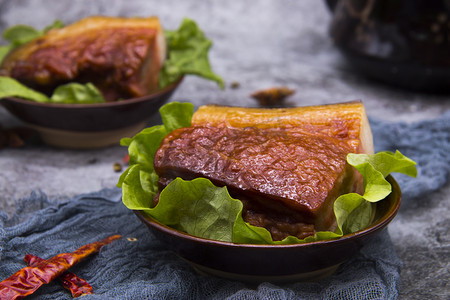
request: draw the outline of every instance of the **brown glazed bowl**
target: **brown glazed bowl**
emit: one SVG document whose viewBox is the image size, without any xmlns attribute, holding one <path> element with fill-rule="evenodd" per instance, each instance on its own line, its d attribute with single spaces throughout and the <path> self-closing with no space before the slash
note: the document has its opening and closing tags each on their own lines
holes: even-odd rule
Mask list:
<svg viewBox="0 0 450 300">
<path fill-rule="evenodd" d="M 332 240 L 312 242 L 303 244 L 277 245 L 237 244 L 206 239 L 193 236 L 173 229 L 143 215 L 141 211 L 133 211 L 138 217 L 158 239 L 165 243 L 168 249 L 172 250 L 180 257 L 191 264 L 195 270 L 201 274 L 207 274 L 230 279 L 256 283 L 264 281 L 275 282 L 287 282 L 319 279 L 333 274 L 343 262 L 356 255 L 361 248 L 384 229 L 393 219 L 399 210 L 401 199 L 401 191 L 397 183 L 391 175 L 386 178 L 392 184 L 392 193 L 386 198 L 376 204 L 376 211 L 371 225 L 366 229 Z"/>
<path fill-rule="evenodd" d="M 0 99 L 0 103 L 13 115 L 38 132 L 45 143 L 54 146 L 65 148 L 79 149 L 98 148 L 118 144 L 122 137 L 131 137 L 143 129 L 150 118 L 171 96 L 182 81 L 183 77 L 164 89 L 142 97 L 113 102 L 90 104 L 64 104 L 42 103 L 11 97 Z"/>
</svg>

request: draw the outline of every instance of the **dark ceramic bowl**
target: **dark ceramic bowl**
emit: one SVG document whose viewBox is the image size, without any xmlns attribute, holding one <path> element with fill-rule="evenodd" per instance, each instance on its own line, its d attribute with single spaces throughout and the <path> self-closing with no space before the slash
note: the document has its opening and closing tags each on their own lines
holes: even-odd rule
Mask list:
<svg viewBox="0 0 450 300">
<path fill-rule="evenodd" d="M 118 144 L 122 137 L 131 137 L 144 128 L 152 115 L 158 112 L 159 108 L 168 100 L 184 78 L 180 78 L 178 81 L 163 89 L 151 94 L 142 97 L 113 102 L 90 104 L 66 104 L 40 103 L 13 97 L 0 99 L 0 103 L 12 114 L 32 128 L 37 130 L 44 142 L 50 145 L 67 148 L 95 148 Z"/>
<path fill-rule="evenodd" d="M 371 225 L 367 228 L 358 232 L 346 235 L 341 238 L 333 240 L 312 242 L 303 244 L 281 245 L 269 245 L 237 244 L 206 239 L 193 236 L 173 229 L 143 215 L 141 211 L 133 211 L 155 236 L 166 244 L 167 248 L 173 251 L 179 256 L 191 264 L 195 270 L 202 274 L 209 274 L 230 279 L 252 282 L 270 281 L 275 282 L 283 282 L 319 279 L 333 274 L 341 264 L 357 254 L 359 250 L 390 223 L 399 210 L 401 199 L 401 190 L 392 176 L 387 177 L 392 186 L 392 193 L 385 199 L 377 203 L 374 217 Z"/>
<path fill-rule="evenodd" d="M 407 1 L 396 1 L 374 0 L 368 1 L 326 0 L 333 13 L 329 33 L 334 43 L 345 58 L 354 69 L 369 78 L 395 86 L 416 91 L 436 93 L 450 93 L 450 25 L 448 18 L 450 7 L 446 0 L 424 1 L 411 0 Z"/>
</svg>

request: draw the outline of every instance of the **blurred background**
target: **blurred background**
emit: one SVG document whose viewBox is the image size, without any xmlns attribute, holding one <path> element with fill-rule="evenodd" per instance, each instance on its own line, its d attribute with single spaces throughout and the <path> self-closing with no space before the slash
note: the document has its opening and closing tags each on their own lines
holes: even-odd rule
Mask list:
<svg viewBox="0 0 450 300">
<path fill-rule="evenodd" d="M 286 85 L 296 90 L 296 94 L 288 99 L 298 105 L 317 104 L 362 99 L 370 113 L 384 119 L 409 121 L 433 117 L 440 114 L 443 108 L 450 108 L 446 95 L 433 95 L 414 92 L 381 84 L 367 79 L 351 67 L 336 48 L 328 32 L 332 15 L 325 1 L 285 1 L 281 2 L 266 0 L 252 2 L 248 0 L 231 3 L 215 0 L 203 3 L 169 0 L 163 2 L 138 0 L 126 1 L 115 0 L 83 1 L 44 1 L 18 0 L 12 1 L 0 0 L 0 30 L 18 23 L 22 23 L 42 28 L 59 18 L 65 23 L 71 23 L 82 17 L 98 14 L 116 16 L 141 16 L 158 15 L 165 29 L 176 29 L 184 17 L 193 18 L 214 42 L 210 55 L 211 63 L 215 71 L 226 80 L 228 87 L 225 91 L 219 91 L 214 83 L 191 77 L 187 78 L 174 97 L 188 101 L 195 100 L 196 104 L 231 102 L 238 105 L 254 106 L 258 104 L 248 95 L 257 89 L 280 85 Z M 239 82 L 239 89 L 229 88 L 232 82 Z M 210 93 L 216 93 L 213 98 Z"/>
<path fill-rule="evenodd" d="M 356 22 L 349 24 L 344 22 L 345 12 L 341 7 L 335 20 L 328 4 L 334 6 L 336 1 L 296 0 L 189 1 L 119 0 L 0 0 L 0 32 L 11 25 L 26 24 L 41 29 L 58 19 L 68 24 L 86 16 L 97 15 L 122 16 L 158 16 L 166 29 L 176 29 L 184 17 L 193 18 L 214 43 L 210 53 L 210 60 L 213 70 L 225 80 L 226 86 L 223 91 L 213 82 L 190 76 L 186 77 L 170 101 L 190 101 L 196 106 L 213 103 L 246 106 L 259 106 L 250 94 L 257 90 L 278 86 L 285 86 L 296 91 L 286 101 L 286 105 L 295 106 L 332 103 L 359 99 L 363 101 L 370 119 L 391 122 L 415 122 L 437 118 L 450 109 L 449 95 L 441 92 L 418 91 L 412 82 L 411 88 L 388 84 L 379 80 L 368 79 L 367 73 L 357 72 L 346 43 L 351 36 L 346 30 Z M 22 149 L 0 149 L 0 193 L 5 201 L 0 208 L 11 214 L 15 211 L 15 199 L 27 197 L 32 189 L 46 193 L 49 198 L 63 200 L 76 194 L 114 187 L 121 173 L 113 171 L 113 164 L 121 161 L 127 151 L 125 147 L 116 146 L 100 149 L 80 151 L 54 148 L 39 144 Z M 445 249 L 445 239 L 448 243 L 448 228 L 437 231 L 430 222 L 430 216 L 440 210 L 440 203 L 448 202 L 450 188 L 447 182 L 445 187 L 432 195 L 427 214 L 419 217 L 411 210 L 401 215 L 390 225 L 389 230 L 399 256 L 406 262 L 402 272 L 401 299 L 423 299 L 423 295 L 433 295 L 437 298 L 445 293 L 446 283 L 441 280 L 448 270 L 448 258 Z M 5 128 L 24 125 L 0 106 L 0 125 Z M 158 116 L 154 116 L 149 125 L 159 122 Z M 438 244 L 437 235 L 444 240 L 443 244 Z M 335 25 L 330 33 L 330 23 Z M 393 36 L 388 30 L 385 36 Z"/>
</svg>

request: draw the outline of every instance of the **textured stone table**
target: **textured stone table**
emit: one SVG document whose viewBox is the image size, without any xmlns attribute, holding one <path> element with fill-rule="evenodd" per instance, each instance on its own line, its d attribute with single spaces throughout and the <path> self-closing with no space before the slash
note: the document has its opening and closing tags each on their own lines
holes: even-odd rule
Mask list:
<svg viewBox="0 0 450 300">
<path fill-rule="evenodd" d="M 359 99 L 363 100 L 369 115 L 378 119 L 410 122 L 434 118 L 450 108 L 449 96 L 420 94 L 389 87 L 364 79 L 349 68 L 333 46 L 327 33 L 330 16 L 325 4 L 320 0 L 284 1 L 267 0 L 255 1 L 207 1 L 99 0 L 95 1 L 39 0 L 0 0 L 0 31 L 11 25 L 22 23 L 42 28 L 58 18 L 67 24 L 85 16 L 97 14 L 116 16 L 139 16 L 158 15 L 166 29 L 175 29 L 184 17 L 193 18 L 214 42 L 210 57 L 214 70 L 225 78 L 228 87 L 221 92 L 214 83 L 192 77 L 186 78 L 171 100 L 192 101 L 196 106 L 208 103 L 253 106 L 258 104 L 248 95 L 254 90 L 276 86 L 287 86 L 297 91 L 290 99 L 288 104 L 297 105 L 321 104 Z M 114 187 L 121 173 L 113 171 L 113 164 L 120 161 L 128 151 L 119 145 L 102 149 L 81 151 L 58 149 L 43 145 L 32 145 L 24 148 L 0 150 L 0 209 L 11 215 L 15 212 L 15 200 L 29 196 L 31 191 L 41 191 L 56 201 L 63 201 L 76 194 Z M 449 249 L 448 216 L 450 186 L 447 181 L 446 187 L 432 195 L 419 215 L 410 210 L 399 215 L 390 226 L 389 230 L 398 254 L 403 259 L 401 299 L 436 299 L 448 297 L 448 263 Z M 22 124 L 0 106 L 0 124 L 7 128 Z M 230 89 L 231 82 L 239 82 L 239 88 Z M 149 124 L 159 122 L 157 116 Z"/>
</svg>

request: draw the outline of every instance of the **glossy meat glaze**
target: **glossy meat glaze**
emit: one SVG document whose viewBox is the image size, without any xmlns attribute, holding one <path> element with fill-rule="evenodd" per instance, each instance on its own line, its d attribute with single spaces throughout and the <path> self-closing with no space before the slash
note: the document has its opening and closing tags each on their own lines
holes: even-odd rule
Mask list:
<svg viewBox="0 0 450 300">
<path fill-rule="evenodd" d="M 239 199 L 246 199 L 246 212 L 244 217 L 253 225 L 278 228 L 277 222 L 292 224 L 314 224 L 318 230 L 326 230 L 335 222 L 329 205 L 342 192 L 350 192 L 353 187 L 346 184 L 353 179 L 353 172 L 346 164 L 346 154 L 352 151 L 345 141 L 296 131 L 276 128 L 271 129 L 194 126 L 173 131 L 165 140 L 155 156 L 155 169 L 159 176 L 162 188 L 177 177 L 189 180 L 199 177 L 209 178 L 216 186 L 227 186 L 231 195 Z M 296 232 L 297 226 L 287 231 L 294 232 L 302 238 L 304 232 Z M 272 215 L 273 222 L 265 220 L 260 215 Z M 308 233 L 314 233 L 311 228 L 307 228 Z"/>
</svg>

